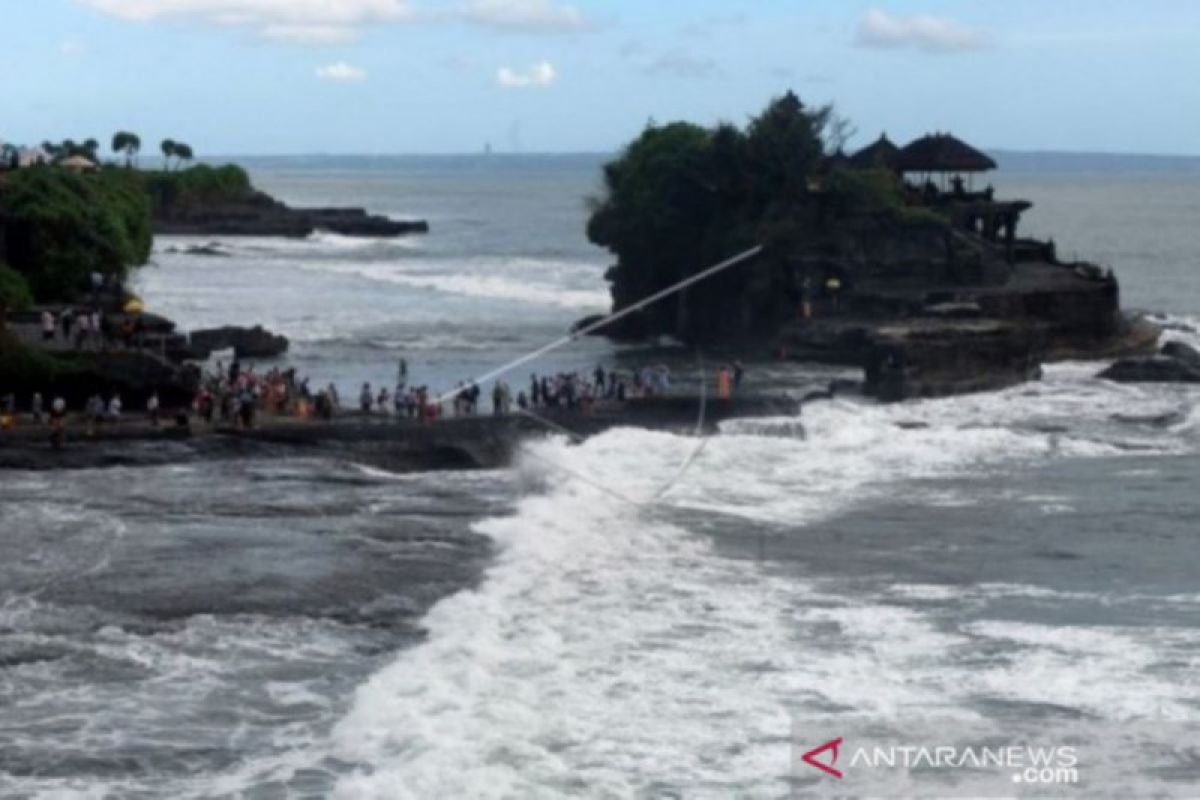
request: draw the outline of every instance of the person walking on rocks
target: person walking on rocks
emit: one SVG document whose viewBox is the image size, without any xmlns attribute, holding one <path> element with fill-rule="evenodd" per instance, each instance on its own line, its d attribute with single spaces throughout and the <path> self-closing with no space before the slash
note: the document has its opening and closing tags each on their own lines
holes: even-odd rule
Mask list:
<svg viewBox="0 0 1200 800">
<path fill-rule="evenodd" d="M 371 412 L 374 399 L 370 383 L 364 383 L 360 395 L 360 410 L 367 415 Z"/>
</svg>

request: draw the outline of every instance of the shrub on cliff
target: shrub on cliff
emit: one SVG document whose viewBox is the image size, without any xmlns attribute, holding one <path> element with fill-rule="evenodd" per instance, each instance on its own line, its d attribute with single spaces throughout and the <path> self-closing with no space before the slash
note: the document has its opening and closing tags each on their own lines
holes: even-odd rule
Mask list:
<svg viewBox="0 0 1200 800">
<path fill-rule="evenodd" d="M 148 199 L 137 176 L 127 170 L 107 169 L 95 174 L 80 175 L 64 170 L 47 168 L 23 170 L 9 176 L 5 192 L 0 195 L 0 223 L 5 226 L 8 263 L 23 277 L 39 302 L 69 301 L 88 288 L 90 273 L 96 271 L 124 278 L 131 267 L 146 263 L 152 247 L 152 235 Z"/>
<path fill-rule="evenodd" d="M 0 387 L 5 392 L 11 391 L 22 397 L 22 402 L 27 402 L 28 398 L 23 396 L 36 391 L 43 391 L 61 381 L 69 379 L 81 373 L 79 365 L 58 359 L 41 350 L 24 346 L 15 335 L 8 331 L 0 329 Z"/>
<path fill-rule="evenodd" d="M 33 305 L 33 298 L 27 283 L 21 274 L 1 263 L 0 264 L 0 320 L 3 320 L 5 312 L 23 311 Z"/>
<path fill-rule="evenodd" d="M 195 205 L 238 202 L 248 200 L 254 193 L 249 177 L 245 170 L 235 165 L 217 167 L 201 164 L 184 170 L 173 171 L 149 172 L 143 174 L 144 185 L 150 196 L 155 214 L 168 215 L 176 210 Z"/>
</svg>

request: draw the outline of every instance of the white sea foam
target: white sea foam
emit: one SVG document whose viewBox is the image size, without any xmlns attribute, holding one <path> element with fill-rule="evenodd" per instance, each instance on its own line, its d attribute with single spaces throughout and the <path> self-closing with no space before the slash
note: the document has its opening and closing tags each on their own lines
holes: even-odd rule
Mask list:
<svg viewBox="0 0 1200 800">
<path fill-rule="evenodd" d="M 1043 385 L 994 395 L 888 407 L 840 401 L 813 405 L 803 413 L 808 438 L 765 438 L 754 424 L 729 423 L 655 509 L 637 508 L 660 494 L 695 443 L 685 438 L 633 430 L 613 431 L 575 447 L 554 439 L 536 444 L 522 469 L 539 477 L 540 492 L 523 500 L 513 516 L 487 520 L 478 529 L 496 539 L 501 551 L 483 586 L 440 602 L 426 619 L 432 636 L 360 687 L 352 709 L 334 731 L 334 754 L 369 767 L 339 783 L 341 797 L 485 797 L 624 796 L 677 786 L 691 798 L 786 792 L 789 718 L 832 708 L 891 718 L 908 713 L 966 716 L 978 695 L 1035 703 L 1064 701 L 1099 714 L 1178 713 L 1193 701 L 1169 672 L 1156 675 L 1152 630 L 1082 629 L 1047 648 L 1059 627 L 949 622 L 937 610 L 961 592 L 937 587 L 902 589 L 873 600 L 763 571 L 755 563 L 718 556 L 711 542 L 677 523 L 682 507 L 751 520 L 782 536 L 805 536 L 805 525 L 889 490 L 898 480 L 983 473 L 1024 461 L 1120 454 L 1093 431 L 1115 409 L 1127 407 L 1130 391 L 1063 371 Z M 1011 653 L 981 666 L 978 655 L 981 639 L 1020 645 Z M 1047 419 L 1069 420 L 1068 431 L 1037 429 Z M 1103 707 L 1130 684 L 1141 694 Z M 1078 686 L 1079 658 L 1090 658 L 1084 686 Z M 928 427 L 900 426 L 916 418 Z"/>
</svg>

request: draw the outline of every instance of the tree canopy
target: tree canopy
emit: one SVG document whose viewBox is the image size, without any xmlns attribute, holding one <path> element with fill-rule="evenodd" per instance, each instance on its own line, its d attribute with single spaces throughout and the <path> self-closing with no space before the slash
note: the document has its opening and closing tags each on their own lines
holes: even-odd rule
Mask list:
<svg viewBox="0 0 1200 800">
<path fill-rule="evenodd" d="M 25 310 L 33 304 L 33 296 L 23 275 L 0 262 L 0 316 L 5 312 Z"/>
<path fill-rule="evenodd" d="M 767 325 L 781 299 L 777 275 L 781 249 L 803 239 L 829 234 L 839 215 L 899 206 L 899 186 L 889 175 L 835 177 L 826 174 L 826 153 L 841 145 L 848 126 L 827 106 L 808 108 L 791 92 L 775 99 L 743 128 L 730 124 L 707 128 L 684 122 L 648 126 L 616 159 L 604 167 L 604 194 L 593 201 L 588 230 L 589 240 L 614 252 L 619 261 L 608 273 L 615 307 L 619 309 L 756 244 L 767 245 L 767 257 L 689 288 L 674 301 L 664 301 L 633 317 L 623 332 L 633 335 L 670 332 L 690 339 L 719 334 L 722 329 L 745 329 L 760 320 Z"/>
<path fill-rule="evenodd" d="M 140 151 L 141 145 L 140 137 L 135 133 L 124 131 L 120 131 L 113 135 L 111 147 L 113 153 L 124 154 L 126 158 L 126 166 L 132 166 L 135 158 Z"/>
<path fill-rule="evenodd" d="M 106 170 L 90 175 L 77 175 L 65 170 L 22 170 L 8 175 L 6 189 L 0 196 L 0 222 L 5 228 L 7 258 L 11 267 L 21 274 L 39 301 L 47 302 L 72 299 L 89 285 L 90 272 L 96 271 L 124 278 L 130 268 L 147 262 L 151 249 L 152 239 L 149 199 L 139 176 L 127 170 Z"/>
<path fill-rule="evenodd" d="M 605 195 L 594 202 L 588 232 L 590 240 L 613 251 L 620 260 L 607 276 L 612 283 L 615 307 L 620 308 L 754 244 L 758 230 L 770 215 L 787 214 L 806 200 L 808 178 L 817 168 L 823 152 L 822 133 L 832 113 L 828 108 L 809 110 L 791 92 L 773 102 L 743 130 L 727 123 L 711 129 L 684 122 L 650 126 L 604 169 Z M 687 307 L 699 308 L 720 302 L 731 286 L 728 275 L 689 289 L 686 302 L 657 304 L 640 317 L 647 332 L 672 331 L 684 333 L 693 323 L 686 319 Z"/>
</svg>

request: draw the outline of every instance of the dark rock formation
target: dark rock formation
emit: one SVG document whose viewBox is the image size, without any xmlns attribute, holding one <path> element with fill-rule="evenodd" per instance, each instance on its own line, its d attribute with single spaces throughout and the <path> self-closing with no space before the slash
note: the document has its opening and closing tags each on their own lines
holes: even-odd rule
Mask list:
<svg viewBox="0 0 1200 800">
<path fill-rule="evenodd" d="M 362 208 L 333 208 L 293 209 L 261 192 L 254 192 L 244 199 L 163 207 L 157 210 L 154 219 L 154 232 L 160 234 L 215 236 L 272 236 L 305 237 L 319 230 L 350 236 L 389 237 L 428 232 L 428 223 L 424 221 L 399 221 L 376 215 L 370 215 Z"/>
<path fill-rule="evenodd" d="M 1200 369 L 1180 359 L 1162 355 L 1153 357 L 1126 359 L 1120 360 L 1097 376 L 1103 379 L 1124 383 L 1200 383 Z"/>
<path fill-rule="evenodd" d="M 203 245 L 195 245 L 182 248 L 172 246 L 167 248 L 166 252 L 172 254 L 180 253 L 193 256 L 210 257 L 230 257 L 231 254 L 224 250 L 216 242 Z"/>
<path fill-rule="evenodd" d="M 1188 365 L 1194 369 L 1200 370 L 1200 352 L 1193 348 L 1181 342 L 1175 341 L 1166 343 L 1161 350 L 1163 356 L 1175 359 Z"/>
<path fill-rule="evenodd" d="M 193 331 L 189 337 L 187 357 L 194 360 L 206 360 L 214 352 L 233 348 L 236 357 L 240 359 L 267 359 L 276 358 L 286 353 L 289 348 L 289 342 L 286 337 L 274 334 L 260 326 L 250 328 L 227 326 L 221 328 Z"/>
</svg>

